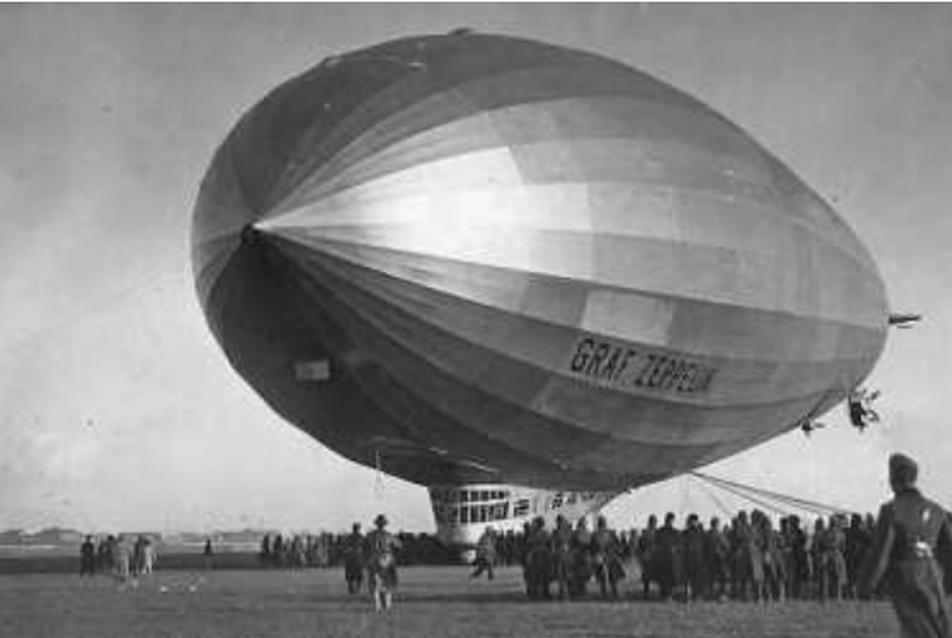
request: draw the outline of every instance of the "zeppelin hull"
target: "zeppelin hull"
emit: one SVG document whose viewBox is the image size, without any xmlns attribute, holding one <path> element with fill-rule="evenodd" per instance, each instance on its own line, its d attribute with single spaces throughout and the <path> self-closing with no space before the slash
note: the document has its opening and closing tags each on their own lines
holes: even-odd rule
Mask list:
<svg viewBox="0 0 952 638">
<path fill-rule="evenodd" d="M 499 483 L 607 490 L 655 481 L 740 451 L 817 416 L 837 403 L 868 374 L 882 350 L 889 316 L 882 281 L 869 254 L 853 233 L 817 195 L 741 130 L 691 97 L 630 68 L 597 56 L 523 40 L 493 36 L 455 35 L 400 40 L 326 61 L 275 90 L 247 113 L 220 147 L 204 180 L 194 216 L 193 257 L 198 291 L 210 326 L 233 366 L 278 413 L 346 457 L 422 484 Z M 301 364 L 316 364 L 322 374 L 302 379 Z"/>
</svg>

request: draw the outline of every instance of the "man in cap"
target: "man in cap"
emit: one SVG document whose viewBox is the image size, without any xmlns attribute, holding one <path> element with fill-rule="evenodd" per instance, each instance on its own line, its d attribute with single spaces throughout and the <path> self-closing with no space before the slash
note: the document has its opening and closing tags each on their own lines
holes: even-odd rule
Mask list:
<svg viewBox="0 0 952 638">
<path fill-rule="evenodd" d="M 903 637 L 915 637 L 944 638 L 950 636 L 949 610 L 946 601 L 942 578 L 936 558 L 942 554 L 937 551 L 940 545 L 946 548 L 952 545 L 952 531 L 947 514 L 940 506 L 922 496 L 915 487 L 918 470 L 916 463 L 910 457 L 895 453 L 889 460 L 889 479 L 895 497 L 881 507 L 872 548 L 860 579 L 859 592 L 861 597 L 868 598 L 880 582 L 884 579 L 898 617 Z"/>
<path fill-rule="evenodd" d="M 384 515 L 380 514 L 374 519 L 375 529 L 367 534 L 368 563 L 367 567 L 370 587 L 373 596 L 376 611 L 387 610 L 392 606 L 392 593 L 397 583 L 397 570 L 394 552 L 401 548 L 401 543 L 396 537 L 385 529 L 388 522 Z"/>
</svg>

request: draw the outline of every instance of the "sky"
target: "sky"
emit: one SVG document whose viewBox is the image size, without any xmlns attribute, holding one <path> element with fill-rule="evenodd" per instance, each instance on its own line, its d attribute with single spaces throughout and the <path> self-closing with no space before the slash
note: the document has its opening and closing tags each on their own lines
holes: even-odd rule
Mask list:
<svg viewBox="0 0 952 638">
<path fill-rule="evenodd" d="M 607 55 L 667 81 L 707 103 L 750 133 L 831 203 L 866 244 L 880 267 L 893 311 L 922 311 L 926 319 L 913 330 L 893 331 L 868 385 L 884 392 L 876 406 L 884 421 L 861 435 L 849 427 L 842 406 L 821 420 L 828 426 L 808 437 L 792 432 L 704 470 L 709 473 L 826 503 L 872 511 L 889 495 L 884 471 L 889 453 L 903 450 L 919 460 L 922 489 L 952 507 L 952 440 L 946 403 L 952 391 L 952 213 L 952 5 L 317 4 L 271 5 L 0 5 L 0 529 L 63 526 L 89 531 L 148 529 L 161 531 L 261 527 L 292 530 L 340 529 L 384 510 L 399 529 L 433 531 L 426 490 L 351 463 L 279 419 L 232 370 L 207 329 L 194 292 L 188 246 L 192 206 L 211 155 L 238 118 L 270 89 L 328 56 L 406 35 L 447 32 L 458 27 L 531 38 Z M 615 525 L 643 524 L 648 512 L 712 510 L 714 501 L 696 480 L 681 478 L 619 498 L 606 510 Z"/>
</svg>

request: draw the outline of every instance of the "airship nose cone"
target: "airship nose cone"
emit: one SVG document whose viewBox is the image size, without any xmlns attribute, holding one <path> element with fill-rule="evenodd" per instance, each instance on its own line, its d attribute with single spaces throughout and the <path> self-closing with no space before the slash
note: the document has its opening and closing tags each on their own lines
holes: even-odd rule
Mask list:
<svg viewBox="0 0 952 638">
<path fill-rule="evenodd" d="M 243 227 L 240 233 L 240 242 L 243 247 L 250 246 L 259 240 L 260 234 L 261 234 L 254 224 L 250 223 Z"/>
</svg>

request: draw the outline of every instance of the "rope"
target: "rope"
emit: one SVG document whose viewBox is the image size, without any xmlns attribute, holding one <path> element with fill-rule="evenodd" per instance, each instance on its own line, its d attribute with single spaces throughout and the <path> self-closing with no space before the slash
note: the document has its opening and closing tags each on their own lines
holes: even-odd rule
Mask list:
<svg viewBox="0 0 952 638">
<path fill-rule="evenodd" d="M 783 515 L 787 514 L 789 512 L 782 509 L 763 499 L 747 494 L 742 490 L 729 485 L 714 485 L 724 490 L 729 492 L 742 499 L 750 502 L 758 506 L 769 510 L 776 514 Z"/>
<path fill-rule="evenodd" d="M 374 451 L 375 463 L 375 472 L 374 495 L 377 500 L 382 500 L 384 488 L 383 474 L 379 450 L 375 449 Z"/>
<path fill-rule="evenodd" d="M 771 501 L 776 501 L 787 505 L 791 505 L 796 509 L 803 509 L 815 513 L 819 512 L 824 513 L 826 510 L 812 506 L 813 504 L 793 502 L 789 499 L 793 498 L 771 493 L 766 495 L 761 491 L 755 488 L 745 485 L 709 476 L 702 475 L 698 477 L 708 481 L 714 486 L 740 496 L 748 500 L 755 499 L 759 502 L 766 500 Z M 757 495 L 752 497 L 751 493 Z"/>
<path fill-rule="evenodd" d="M 701 481 L 696 477 L 692 475 L 692 478 L 698 481 L 700 485 L 704 490 L 705 492 L 715 504 L 721 512 L 726 518 L 728 521 L 733 515 L 733 511 L 725 506 L 723 502 L 718 498 L 707 483 Z"/>
<path fill-rule="evenodd" d="M 730 487 L 747 492 L 751 492 L 761 497 L 790 505 L 794 508 L 821 514 L 828 514 L 851 513 L 849 509 L 808 500 L 736 482 L 721 478 L 708 475 L 695 471 L 690 474 L 723 488 Z"/>
<path fill-rule="evenodd" d="M 799 502 L 802 500 L 782 495 L 763 494 L 756 488 L 712 477 L 703 477 L 711 482 L 711 484 L 748 500 L 760 503 L 772 501 L 786 505 L 788 509 L 782 511 L 787 514 L 790 508 L 809 512 L 813 514 L 828 514 L 836 511 L 823 507 L 816 506 L 808 502 Z M 775 511 L 781 509 L 771 505 Z M 748 492 L 752 492 L 758 496 L 753 496 Z"/>
</svg>

